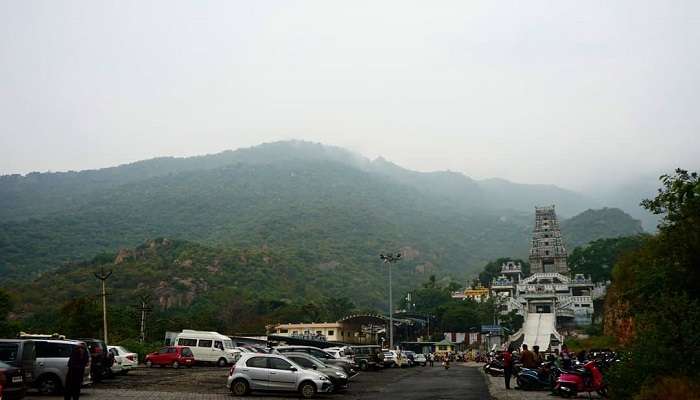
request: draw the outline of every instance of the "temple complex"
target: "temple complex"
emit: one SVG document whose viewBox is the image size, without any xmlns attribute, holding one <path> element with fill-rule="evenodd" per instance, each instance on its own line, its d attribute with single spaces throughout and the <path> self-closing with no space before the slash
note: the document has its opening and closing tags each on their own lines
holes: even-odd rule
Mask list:
<svg viewBox="0 0 700 400">
<path fill-rule="evenodd" d="M 530 346 L 539 345 L 542 350 L 557 347 L 564 341 L 559 332 L 562 328 L 589 325 L 592 321 L 594 296 L 600 293 L 590 278 L 578 273 L 572 277 L 567 262 L 567 256 L 554 206 L 536 207 L 535 223 L 529 256 L 531 275 L 525 278 L 521 265 L 511 262 L 504 263 L 501 268 L 501 275 L 492 281 L 491 290 L 506 313 L 514 310 L 525 317 L 525 323 L 521 330 L 512 335 L 512 341 L 519 344 L 524 342 Z"/>
</svg>

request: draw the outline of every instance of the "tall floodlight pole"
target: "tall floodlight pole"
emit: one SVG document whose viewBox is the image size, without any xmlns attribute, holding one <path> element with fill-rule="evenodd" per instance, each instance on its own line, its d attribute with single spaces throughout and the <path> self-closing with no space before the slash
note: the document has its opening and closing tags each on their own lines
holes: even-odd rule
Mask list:
<svg viewBox="0 0 700 400">
<path fill-rule="evenodd" d="M 102 298 L 103 318 L 104 340 L 105 344 L 108 344 L 107 316 L 106 307 L 106 281 L 112 274 L 111 269 L 106 275 L 103 266 L 100 274 L 94 273 L 95 277 L 101 281 L 102 287 L 102 295 L 101 293 Z"/>
<path fill-rule="evenodd" d="M 384 263 L 388 265 L 389 273 L 389 326 L 390 344 L 390 348 L 393 349 L 394 348 L 393 337 L 393 315 L 392 292 L 392 264 L 398 262 L 401 258 L 401 254 L 397 253 L 396 255 L 390 254 L 388 255 L 380 254 L 380 258 Z"/>
<path fill-rule="evenodd" d="M 140 338 L 140 342 L 143 343 L 145 340 L 145 322 L 146 314 L 152 311 L 152 307 L 149 306 L 148 303 L 150 299 L 150 296 L 141 296 L 140 298 L 141 302 L 141 306 L 137 306 L 137 310 L 141 312 Z"/>
</svg>

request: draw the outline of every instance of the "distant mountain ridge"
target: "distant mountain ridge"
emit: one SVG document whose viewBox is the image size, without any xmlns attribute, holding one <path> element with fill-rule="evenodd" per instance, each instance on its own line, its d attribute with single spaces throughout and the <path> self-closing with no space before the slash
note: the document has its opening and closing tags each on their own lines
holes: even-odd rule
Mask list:
<svg viewBox="0 0 700 400">
<path fill-rule="evenodd" d="M 292 161 L 331 161 L 390 179 L 397 183 L 404 184 L 446 199 L 466 203 L 471 208 L 496 210 L 500 209 L 530 213 L 534 204 L 557 204 L 562 215 L 571 216 L 586 209 L 600 206 L 597 202 L 583 195 L 551 185 L 539 185 L 517 184 L 499 178 L 476 181 L 461 173 L 447 171 L 425 172 L 412 171 L 398 166 L 381 157 L 372 161 L 343 148 L 302 141 L 281 141 L 208 155 L 181 158 L 171 157 L 161 157 L 103 169 L 79 171 L 35 173 L 24 175 L 0 175 L 0 221 L 15 220 L 45 216 L 80 202 L 83 195 L 149 179 L 186 172 L 210 170 L 238 164 L 279 164 Z"/>
<path fill-rule="evenodd" d="M 397 248 L 414 256 L 405 266 L 421 273 L 449 274 L 461 278 L 480 269 L 486 261 L 504 256 L 524 256 L 528 251 L 534 206 L 554 204 L 562 216 L 597 206 L 576 193 L 549 186 L 512 184 L 499 180 L 477 181 L 455 172 L 424 173 L 407 170 L 382 159 L 372 161 L 340 148 L 305 142 L 294 141 L 270 143 L 250 148 L 197 157 L 154 159 L 102 170 L 0 177 L 0 276 L 26 280 L 69 261 L 92 258 L 95 254 L 133 247 L 159 236 L 211 246 L 252 250 L 268 248 L 279 254 L 293 254 L 311 264 L 346 265 L 356 268 L 376 268 L 376 255 Z M 588 235 L 605 237 L 622 233 L 612 227 Z M 572 229 L 587 230 L 585 223 Z"/>
</svg>

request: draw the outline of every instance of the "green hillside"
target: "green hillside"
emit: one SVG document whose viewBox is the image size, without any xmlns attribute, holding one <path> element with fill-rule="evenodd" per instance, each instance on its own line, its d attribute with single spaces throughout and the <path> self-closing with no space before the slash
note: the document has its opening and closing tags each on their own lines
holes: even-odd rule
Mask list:
<svg viewBox="0 0 700 400">
<path fill-rule="evenodd" d="M 118 319 L 129 313 L 138 296 L 150 296 L 154 307 L 154 320 L 165 320 L 162 329 L 182 329 L 192 323 L 204 329 L 216 329 L 227 332 L 242 331 L 261 331 L 266 323 L 297 317 L 297 308 L 315 306 L 322 312 L 327 312 L 323 305 L 333 300 L 353 296 L 365 307 L 382 303 L 385 292 L 385 272 L 378 260 L 372 265 L 363 266 L 309 263 L 304 252 L 279 253 L 269 250 L 240 250 L 216 248 L 187 242 L 164 238 L 149 241 L 133 249 L 111 254 L 102 254 L 90 261 L 63 266 L 59 269 L 45 274 L 34 282 L 9 288 L 14 297 L 18 299 L 15 313 L 21 316 L 20 322 L 29 329 L 53 331 L 61 327 L 61 309 L 85 298 L 91 305 L 96 298 L 99 283 L 92 274 L 102 268 L 114 271 L 109 283 L 111 319 Z M 407 267 L 396 279 L 397 288 L 405 287 L 419 274 Z M 407 261 L 406 266 L 413 266 L 415 262 Z M 124 329 L 117 327 L 115 333 Z"/>
<path fill-rule="evenodd" d="M 293 253 L 309 265 L 341 265 L 351 268 L 375 267 L 378 253 L 400 249 L 416 264 L 409 267 L 426 274 L 438 271 L 461 280 L 477 272 L 487 261 L 504 256 L 524 257 L 528 250 L 534 205 L 557 203 L 558 208 L 578 209 L 587 201 L 574 193 L 548 186 L 546 191 L 535 185 L 516 185 L 500 180 L 494 193 L 494 182 L 486 186 L 461 174 L 449 172 L 421 173 L 404 169 L 381 159 L 370 161 L 342 149 L 303 142 L 281 142 L 200 157 L 154 159 L 102 170 L 1 177 L 0 184 L 0 273 L 4 281 L 26 281 L 71 261 L 91 259 L 95 254 L 133 247 L 159 236 L 227 249 L 268 250 L 284 255 Z M 587 218 L 568 227 L 572 238 L 594 239 L 620 235 L 635 222 L 599 228 L 597 218 Z M 518 193 L 536 203 L 527 206 L 507 201 Z M 632 220 L 622 212 L 617 218 Z M 634 226 L 626 234 L 638 233 Z"/>
<path fill-rule="evenodd" d="M 621 210 L 616 208 L 604 208 L 597 210 L 587 210 L 578 215 L 564 221 L 560 224 L 566 245 L 571 249 L 581 246 L 599 239 L 621 237 L 638 235 L 644 232 L 641 221 L 634 219 L 629 215 Z"/>
</svg>

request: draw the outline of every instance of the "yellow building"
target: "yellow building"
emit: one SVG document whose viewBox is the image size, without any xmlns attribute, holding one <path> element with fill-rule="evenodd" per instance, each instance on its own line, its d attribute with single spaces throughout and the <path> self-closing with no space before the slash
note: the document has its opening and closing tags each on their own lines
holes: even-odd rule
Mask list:
<svg viewBox="0 0 700 400">
<path fill-rule="evenodd" d="M 384 331 L 388 324 L 387 318 L 381 316 L 370 314 L 359 314 L 348 316 L 336 322 L 289 323 L 280 324 L 268 327 L 268 333 L 278 336 L 285 336 L 311 340 L 325 340 L 331 342 L 338 342 L 356 344 L 377 344 L 380 331 Z"/>
<path fill-rule="evenodd" d="M 470 288 L 466 289 L 462 292 L 456 292 L 452 294 L 452 298 L 464 300 L 465 299 L 471 299 L 477 302 L 482 302 L 488 300 L 490 296 L 490 292 L 489 288 L 484 287 L 480 284 L 475 287 Z"/>
<path fill-rule="evenodd" d="M 446 339 L 443 340 L 435 344 L 435 352 L 439 355 L 445 355 L 449 353 L 454 353 L 455 349 L 455 344 Z"/>
</svg>

